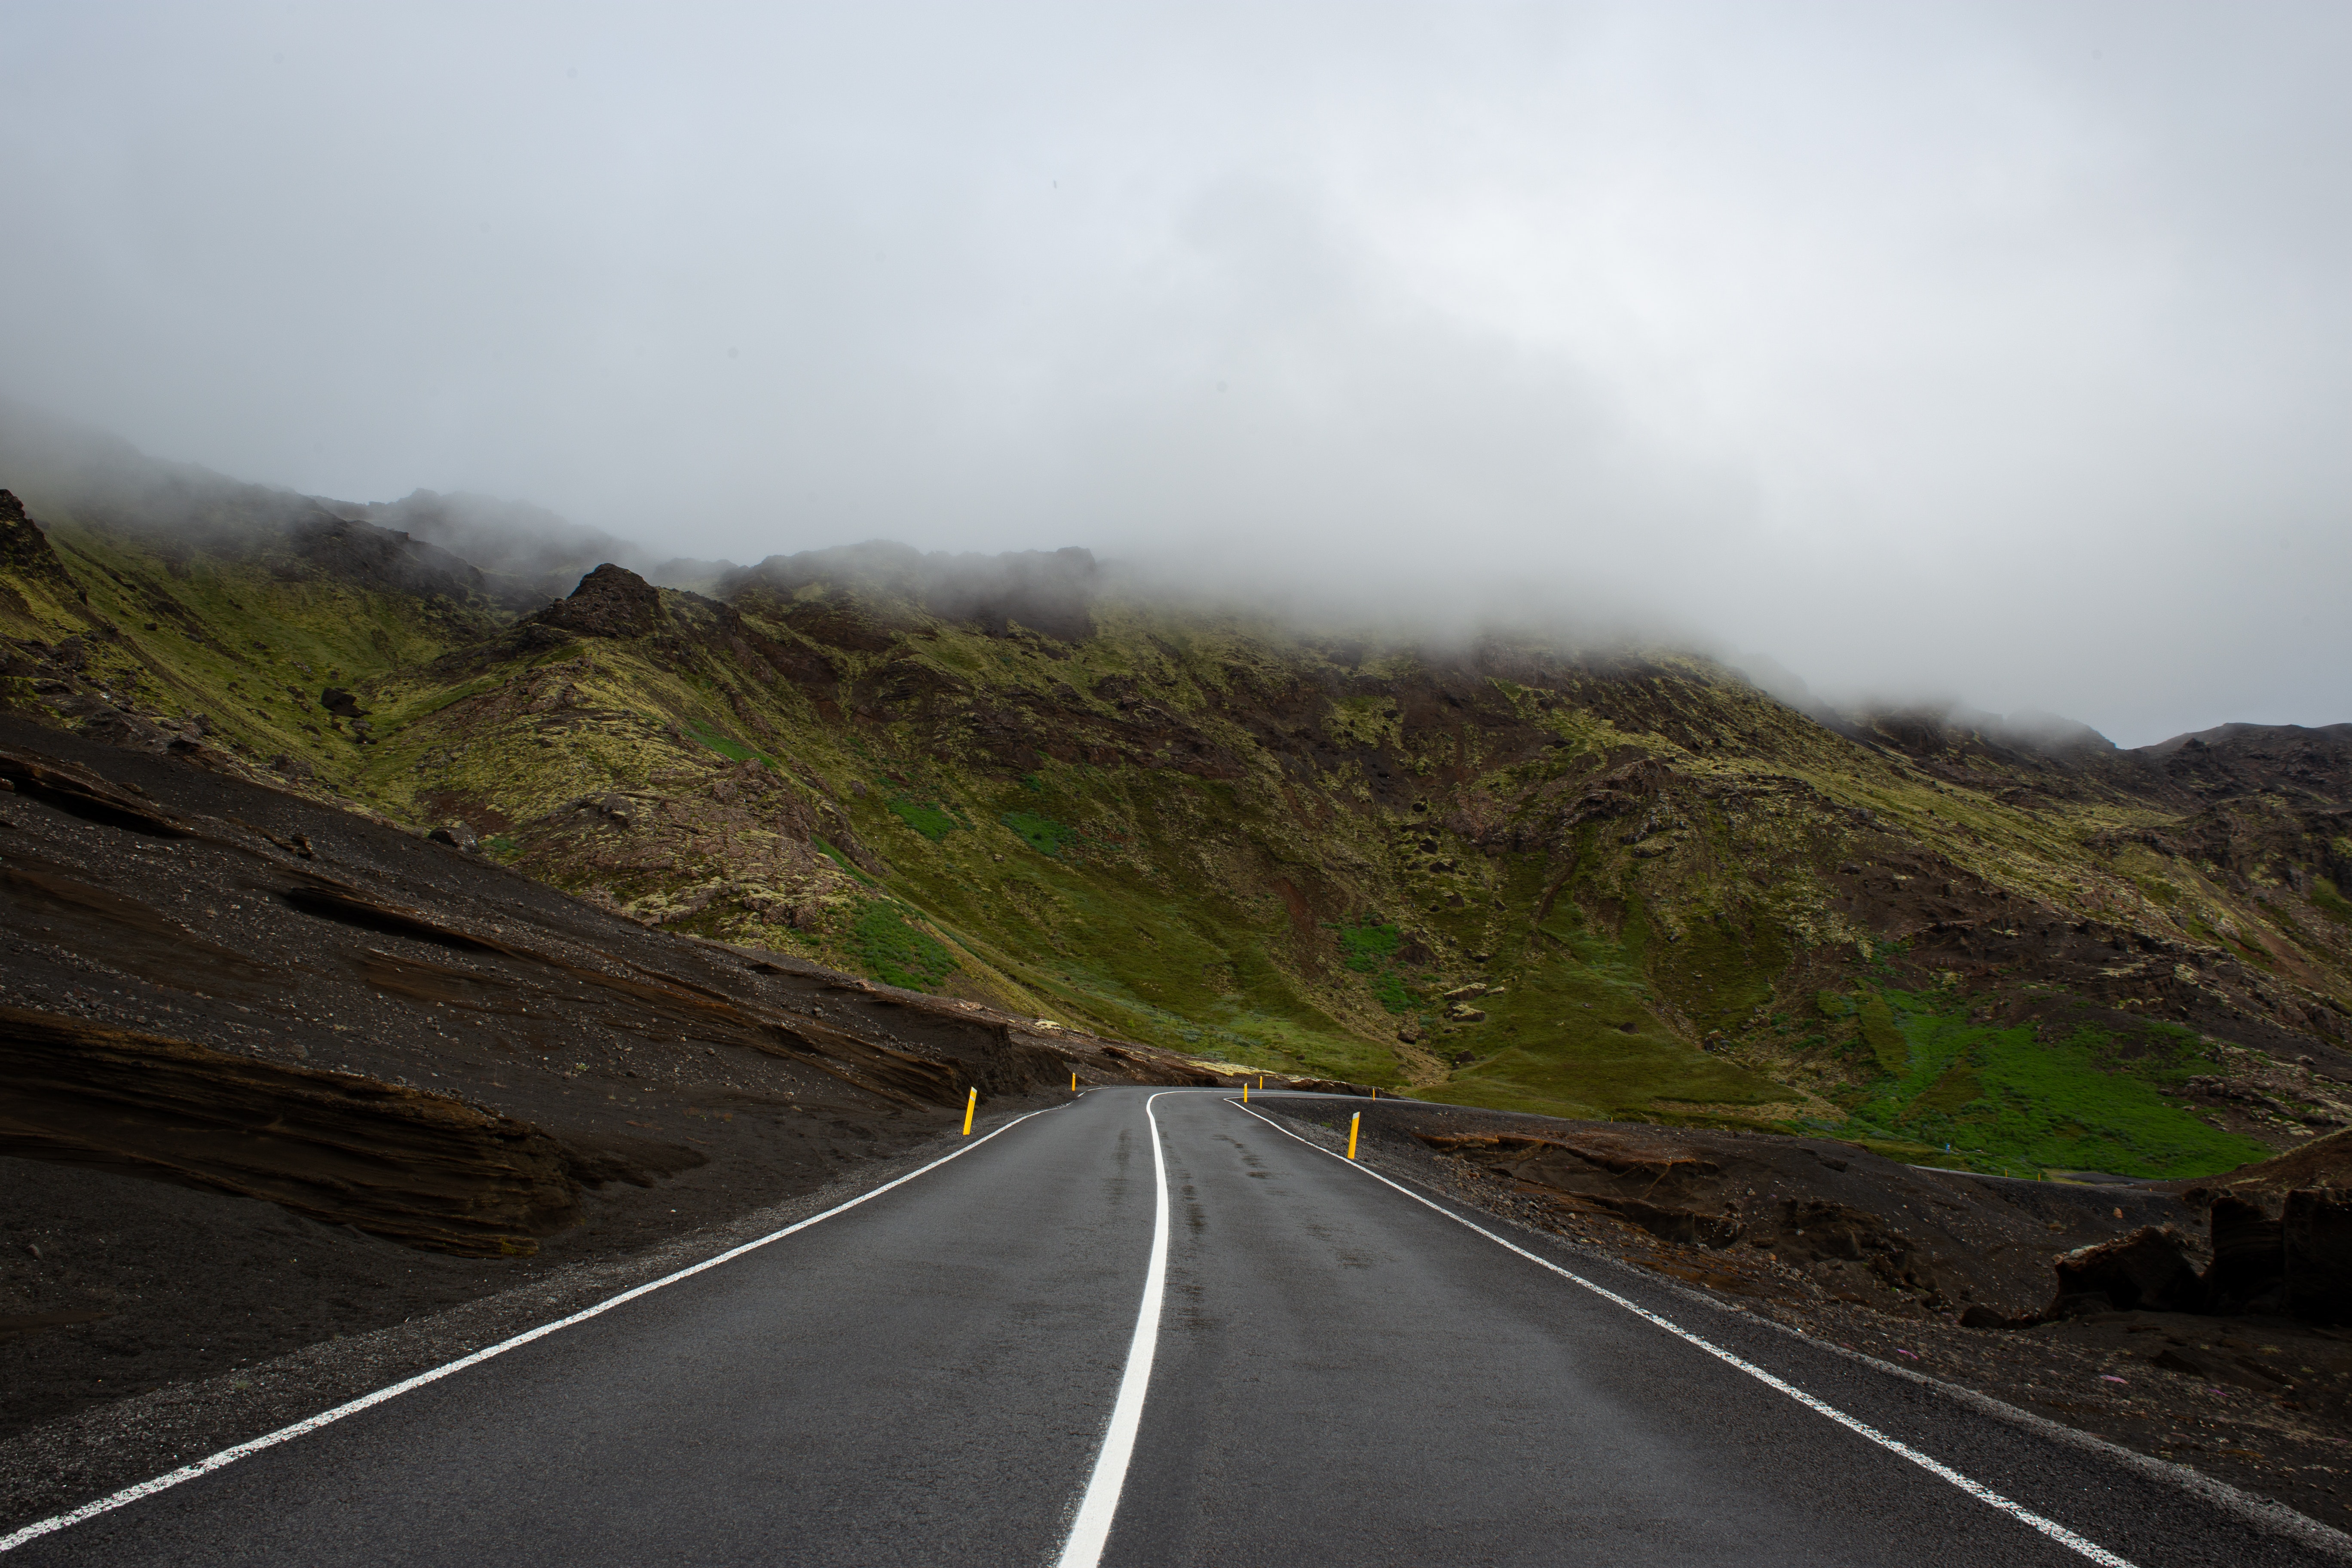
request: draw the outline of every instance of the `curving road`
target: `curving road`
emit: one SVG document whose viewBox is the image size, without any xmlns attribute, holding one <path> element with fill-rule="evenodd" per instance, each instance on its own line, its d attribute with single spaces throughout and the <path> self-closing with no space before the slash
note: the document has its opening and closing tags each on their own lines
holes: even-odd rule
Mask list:
<svg viewBox="0 0 2352 1568">
<path fill-rule="evenodd" d="M 16 1564 L 439 1564 L 1348 1563 L 2264 1565 L 2336 1560 L 2253 1527 L 2173 1485 L 1596 1261 L 1591 1254 L 1467 1216 L 1338 1159 L 1212 1091 L 1104 1090 L 1007 1126 L 914 1177 L 777 1240 L 197 1478 L 16 1545 Z"/>
</svg>

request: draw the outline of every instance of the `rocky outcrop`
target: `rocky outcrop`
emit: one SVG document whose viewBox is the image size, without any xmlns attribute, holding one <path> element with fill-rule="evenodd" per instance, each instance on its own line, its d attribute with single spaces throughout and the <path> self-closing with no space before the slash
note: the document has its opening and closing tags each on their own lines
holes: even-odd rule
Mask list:
<svg viewBox="0 0 2352 1568">
<path fill-rule="evenodd" d="M 2352 1192 L 2313 1189 L 2288 1193 L 2280 1224 L 2284 1304 L 2289 1314 L 2307 1321 L 2332 1324 L 2352 1319 Z"/>
<path fill-rule="evenodd" d="M 535 1127 L 437 1096 L 370 1079 L 230 1055 L 199 1045 L 13 1008 L 0 1010 L 0 1153 L 98 1167 L 273 1202 L 311 1217 L 439 1251 L 490 1257 L 534 1252 L 538 1238 L 574 1222 L 581 1184 L 572 1151 Z"/>
<path fill-rule="evenodd" d="M 24 504 L 15 493 L 0 489 L 0 572 L 16 575 L 48 588 L 65 597 L 74 597 L 79 593 L 43 530 L 27 516 Z"/>
<path fill-rule="evenodd" d="M 91 771 L 65 763 L 0 752 L 0 778 L 16 791 L 87 819 L 158 837 L 184 838 L 194 837 L 194 830 L 169 814 L 112 784 Z"/>
<path fill-rule="evenodd" d="M 2191 1194 L 2208 1202 L 2211 1260 L 2200 1275 L 2190 1261 L 2179 1235 L 2167 1227 L 2142 1227 L 2123 1237 L 2065 1254 L 2055 1260 L 2056 1297 L 2043 1318 L 2077 1316 L 2086 1311 L 2140 1310 L 2193 1313 L 2273 1312 L 2320 1325 L 2352 1321 L 2352 1191 L 2312 1186 L 2265 1194 L 2257 1181 L 2236 1192 Z"/>
<path fill-rule="evenodd" d="M 2209 1213 L 2213 1257 L 2203 1281 L 2213 1302 L 2221 1308 L 2242 1307 L 2276 1299 L 2284 1281 L 2284 1235 L 2280 1220 L 2268 1215 L 2261 1205 L 2237 1196 L 2224 1195 L 2215 1200 Z"/>
<path fill-rule="evenodd" d="M 2090 1310 L 2199 1312 L 2206 1309 L 2210 1299 L 2208 1289 L 2183 1251 L 2179 1238 L 2165 1227 L 2143 1226 L 2123 1237 L 2063 1255 L 2054 1261 L 2058 1292 L 2047 1316 L 2063 1317 Z"/>
<path fill-rule="evenodd" d="M 532 622 L 588 637 L 620 639 L 651 635 L 661 628 L 662 622 L 660 592 L 637 574 L 615 564 L 604 563 L 585 576 L 569 597 L 531 617 Z"/>
<path fill-rule="evenodd" d="M 337 581 L 383 592 L 471 603 L 487 597 L 482 574 L 475 567 L 453 554 L 394 531 L 340 517 L 321 510 L 295 521 L 287 531 L 287 542 L 305 566 Z"/>
</svg>

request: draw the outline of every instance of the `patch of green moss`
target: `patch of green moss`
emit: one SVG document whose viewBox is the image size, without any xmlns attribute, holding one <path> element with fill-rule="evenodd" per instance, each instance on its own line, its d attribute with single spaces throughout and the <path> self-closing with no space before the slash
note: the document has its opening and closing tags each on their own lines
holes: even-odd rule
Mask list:
<svg viewBox="0 0 2352 1568">
<path fill-rule="evenodd" d="M 1701 1030 L 1736 1030 L 1772 998 L 1774 982 L 1789 962 L 1786 941 L 1765 921 L 1748 931 L 1725 915 L 1715 915 L 1693 921 L 1678 943 L 1652 947 L 1653 968 L 1660 990 L 1675 1002 Z"/>
<path fill-rule="evenodd" d="M 1948 1068 L 1923 1093 L 1911 1102 L 1911 1114 L 1926 1111 L 1954 1112 L 1979 1100 L 1984 1092 L 1981 1080 L 1974 1070 L 1961 1061 Z"/>
<path fill-rule="evenodd" d="M 2276 961 L 2267 949 L 2256 943 L 2250 943 L 2234 937 L 2225 937 L 2223 941 L 2228 950 L 2243 962 L 2268 971 L 2275 971 Z"/>
<path fill-rule="evenodd" d="M 1857 1010 L 1862 1037 L 1883 1073 L 1902 1076 L 1910 1067 L 1910 1051 L 1904 1034 L 1897 1028 L 1890 1005 L 1883 993 L 1874 988 L 1861 994 Z"/>
<path fill-rule="evenodd" d="M 1393 957 L 1402 942 L 1400 929 L 1395 925 L 1377 923 L 1367 917 L 1356 925 L 1337 927 L 1338 941 L 1343 962 L 1352 971 L 1368 973 L 1377 973 Z"/>
<path fill-rule="evenodd" d="M 1845 1135 L 1901 1139 L 1952 1148 L 1952 1157 L 1978 1169 L 2027 1176 L 2051 1168 L 2103 1170 L 2128 1175 L 2179 1178 L 2212 1174 L 2268 1155 L 2265 1146 L 2202 1122 L 2182 1101 L 2162 1094 L 2208 1065 L 2197 1035 L 2177 1026 L 2154 1022 L 2126 1037 L 2085 1026 L 2053 1042 L 2040 1039 L 2032 1024 L 2004 1027 L 1969 1022 L 1963 1002 L 1937 994 L 1886 990 L 1874 994 L 1908 1060 L 1904 1070 L 1873 1086 L 1852 1108 Z"/>
<path fill-rule="evenodd" d="M 959 816 L 933 803 L 914 801 L 905 797 L 895 797 L 887 802 L 887 809 L 901 821 L 926 838 L 936 843 L 950 833 L 968 826 Z"/>
<path fill-rule="evenodd" d="M 953 974 L 957 968 L 952 953 L 939 941 L 908 924 L 898 908 L 886 900 L 864 901 L 851 930 L 847 944 L 872 974 L 887 983 L 908 989 L 931 990 Z"/>
<path fill-rule="evenodd" d="M 999 820 L 1032 848 L 1047 857 L 1057 858 L 1082 836 L 1078 829 L 1035 813 L 1006 811 Z"/>
<path fill-rule="evenodd" d="M 757 761 L 772 767 L 775 766 L 773 760 L 759 750 L 738 742 L 698 720 L 688 719 L 683 727 L 699 742 L 721 756 L 737 763 Z"/>
<path fill-rule="evenodd" d="M 1570 1117 L 1694 1119 L 1686 1106 L 1748 1106 L 1786 1098 L 1786 1090 L 1746 1068 L 1697 1048 L 1660 1022 L 1648 977 L 1633 952 L 1594 924 L 1585 924 L 1567 942 L 1547 931 L 1526 931 L 1516 946 L 1496 952 L 1487 972 L 1499 987 L 1476 999 L 1486 1020 L 1435 1035 L 1427 1044 L 1441 1054 L 1473 1053 L 1445 1083 L 1415 1091 L 1428 1098 L 1456 1103 Z M 1629 917 L 1626 930 L 1643 929 Z"/>
<path fill-rule="evenodd" d="M 2313 904 L 2336 923 L 2352 925 L 2352 903 L 2344 899 L 2333 882 L 2324 878 L 2315 878 L 2310 897 Z"/>
</svg>

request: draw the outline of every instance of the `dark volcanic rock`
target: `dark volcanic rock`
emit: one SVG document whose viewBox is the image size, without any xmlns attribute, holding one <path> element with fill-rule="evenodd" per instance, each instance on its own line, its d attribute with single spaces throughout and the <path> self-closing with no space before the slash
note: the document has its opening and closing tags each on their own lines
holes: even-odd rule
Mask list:
<svg viewBox="0 0 2352 1568">
<path fill-rule="evenodd" d="M 0 569 L 47 583 L 71 595 L 75 587 L 42 529 L 27 516 L 22 501 L 10 490 L 0 489 Z"/>
<path fill-rule="evenodd" d="M 2215 1200 L 2210 1212 L 2213 1260 L 2204 1279 L 2216 1305 L 2250 1303 L 2275 1292 L 2283 1282 L 2284 1268 L 2284 1243 L 2282 1221 L 2270 1217 L 2259 1204 L 2225 1194 Z"/>
<path fill-rule="evenodd" d="M 310 1338 L 365 1332 L 575 1262 L 620 1257 L 799 1194 L 955 1127 L 974 1087 L 984 1115 L 1081 1083 L 1201 1081 L 1173 1053 L 1035 1028 L 973 1003 L 893 990 L 778 954 L 669 936 L 531 880 L 487 857 L 444 853 L 409 832 L 170 753 L 131 752 L 0 714 L 0 967 L 24 1025 L 0 1029 L 0 1236 L 21 1261 L 0 1279 L 0 1318 L 74 1312 L 0 1338 L 0 1436 L 101 1400 L 280 1353 Z M 661 801 L 613 791 L 596 816 L 645 813 L 626 835 L 598 826 L 597 839 L 671 854 Z M 740 797 L 769 769 L 733 769 Z M 819 811 L 828 840 L 850 854 L 847 837 Z"/>
<path fill-rule="evenodd" d="M 321 510 L 293 523 L 286 536 L 297 555 L 309 566 L 331 577 L 379 591 L 469 602 L 485 595 L 482 574 L 467 563 L 438 548 L 409 538 L 406 534 L 338 517 Z"/>
<path fill-rule="evenodd" d="M 2160 1226 L 2143 1226 L 2124 1237 L 2063 1255 L 2055 1261 L 2057 1297 L 2049 1315 L 2063 1317 L 2077 1310 L 2115 1310 L 2200 1311 L 2208 1304 L 2205 1288 L 2174 1235 Z"/>
<path fill-rule="evenodd" d="M 533 616 L 535 622 L 593 637 L 622 638 L 650 635 L 661 626 L 659 592 L 635 574 L 613 563 L 602 564 L 583 578 L 570 597 Z"/>
<path fill-rule="evenodd" d="M 2334 1190 L 2302 1190 L 2288 1194 L 2281 1224 L 2284 1244 L 2286 1307 L 2292 1315 L 2308 1321 L 2329 1323 L 2352 1319 L 2352 1193 Z"/>
<path fill-rule="evenodd" d="M 485 1256 L 524 1254 L 576 1217 L 579 1185 L 563 1145 L 527 1123 L 394 1084 L 218 1052 L 196 1044 L 98 1026 L 73 1018 L 0 1008 L 0 1056 L 8 1065 L 0 1096 L 0 1153 L 89 1165 L 272 1201 L 300 1214 L 438 1250 Z"/>
<path fill-rule="evenodd" d="M 0 776 L 14 791 L 39 799 L 82 818 L 159 837 L 184 838 L 194 837 L 194 830 L 179 820 L 121 789 L 86 767 L 53 760 L 0 751 Z"/>
</svg>

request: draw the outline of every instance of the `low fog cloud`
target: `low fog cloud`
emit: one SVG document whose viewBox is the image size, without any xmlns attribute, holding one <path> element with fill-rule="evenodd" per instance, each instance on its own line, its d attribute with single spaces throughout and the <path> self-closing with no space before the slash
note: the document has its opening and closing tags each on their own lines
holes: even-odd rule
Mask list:
<svg viewBox="0 0 2352 1568">
<path fill-rule="evenodd" d="M 2130 744 L 2224 721 L 2350 720 L 2351 445 L 2352 101 L 2338 80 L 2352 18 L 2340 5 L 841 6 L 803 8 L 68 6 L 0 11 L 1 392 L 109 427 L 159 454 L 349 500 L 390 500 L 417 487 L 522 499 L 667 556 L 759 558 L 877 536 L 951 551 L 1083 546 L 1192 581 L 1457 612 L 1562 605 L 1777 658 L 1831 693 L 1952 694 L 1984 708 L 2070 712 Z"/>
</svg>

